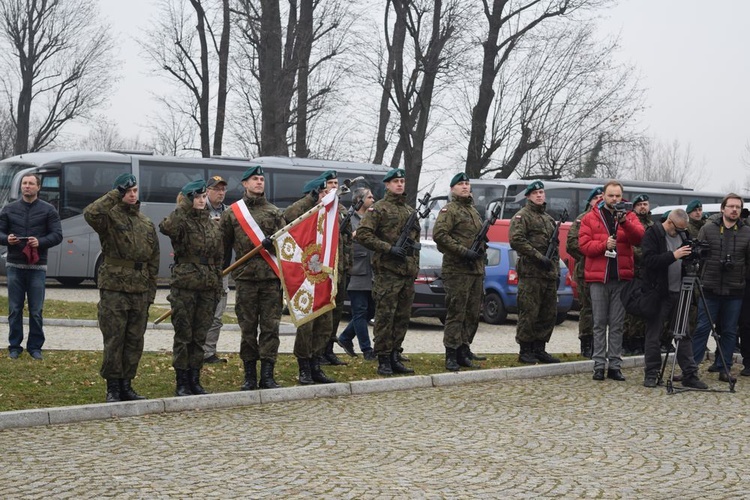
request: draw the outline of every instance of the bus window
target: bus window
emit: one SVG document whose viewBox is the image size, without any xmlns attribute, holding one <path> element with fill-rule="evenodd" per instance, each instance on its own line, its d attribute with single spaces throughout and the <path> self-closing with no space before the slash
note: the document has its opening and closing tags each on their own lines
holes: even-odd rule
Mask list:
<svg viewBox="0 0 750 500">
<path fill-rule="evenodd" d="M 40 174 L 41 178 L 41 187 L 38 196 L 41 199 L 50 203 L 59 213 L 60 205 L 60 174 L 59 169 L 51 172 L 47 171 Z"/>
<path fill-rule="evenodd" d="M 650 209 L 659 206 L 667 206 L 676 205 L 680 204 L 680 197 L 678 194 L 650 193 L 648 193 Z M 628 199 L 632 199 L 639 194 L 637 193 L 628 193 Z"/>
<path fill-rule="evenodd" d="M 123 163 L 110 163 L 86 162 L 84 163 L 67 163 L 64 167 L 62 183 L 64 187 L 62 194 L 62 201 L 59 211 L 61 219 L 65 219 L 82 214 L 85 207 L 112 189 L 113 182 L 119 175 L 130 171 L 130 165 Z"/>
<path fill-rule="evenodd" d="M 174 203 L 180 191 L 186 184 L 195 180 L 205 179 L 205 171 L 203 167 L 191 164 L 159 163 L 145 160 L 141 160 L 139 170 L 139 197 L 141 201 L 151 203 Z"/>
<path fill-rule="evenodd" d="M 545 192 L 547 208 L 546 209 L 547 213 L 556 219 L 559 219 L 564 210 L 567 210 L 569 219 L 578 216 L 577 208 L 574 204 L 574 200 L 577 196 L 576 189 L 570 188 L 560 189 L 554 188 L 556 189 L 546 189 Z"/>
<path fill-rule="evenodd" d="M 293 171 L 275 171 L 271 180 L 266 177 L 266 183 L 271 185 L 266 187 L 266 194 L 277 207 L 283 209 L 290 205 L 301 198 L 304 185 L 318 175 L 318 172 Z"/>
</svg>

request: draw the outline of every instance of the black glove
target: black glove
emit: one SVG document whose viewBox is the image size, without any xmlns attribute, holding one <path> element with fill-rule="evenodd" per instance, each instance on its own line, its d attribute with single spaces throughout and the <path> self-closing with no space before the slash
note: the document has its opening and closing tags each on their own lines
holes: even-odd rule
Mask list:
<svg viewBox="0 0 750 500">
<path fill-rule="evenodd" d="M 553 268 L 553 264 L 551 260 L 547 257 L 546 256 L 542 256 L 540 260 L 541 266 L 545 271 L 551 271 Z"/>
<path fill-rule="evenodd" d="M 266 238 L 262 240 L 261 244 L 263 248 L 270 252 L 274 251 L 275 249 L 272 239 Z"/>
<path fill-rule="evenodd" d="M 393 255 L 402 259 L 406 259 L 407 252 L 405 248 L 393 246 L 389 249 L 389 254 Z"/>
<path fill-rule="evenodd" d="M 117 189 L 121 197 L 124 196 L 128 189 L 135 187 L 137 184 L 137 180 L 133 174 L 122 174 L 116 178 L 114 187 Z"/>
<path fill-rule="evenodd" d="M 468 248 L 462 250 L 462 257 L 463 257 L 468 260 L 473 261 L 477 260 L 481 257 L 480 253 Z"/>
</svg>

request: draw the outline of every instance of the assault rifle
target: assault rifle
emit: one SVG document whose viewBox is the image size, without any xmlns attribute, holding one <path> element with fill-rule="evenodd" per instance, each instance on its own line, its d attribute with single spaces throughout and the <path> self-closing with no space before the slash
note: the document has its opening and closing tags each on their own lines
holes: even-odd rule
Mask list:
<svg viewBox="0 0 750 500">
<path fill-rule="evenodd" d="M 559 230 L 562 223 L 566 222 L 568 217 L 568 213 L 567 209 L 564 209 L 561 215 L 559 220 L 555 224 L 555 228 L 549 242 L 545 255 L 550 260 L 557 254 L 558 256 L 559 244 Z"/>
<path fill-rule="evenodd" d="M 407 256 L 412 256 L 421 249 L 421 244 L 410 237 L 411 230 L 417 225 L 419 220 L 428 216 L 430 212 L 429 202 L 432 194 L 432 190 L 425 194 L 421 200 L 419 200 L 419 205 L 415 211 L 410 216 L 406 223 L 402 228 L 399 237 L 393 247 L 404 249 Z"/>
<path fill-rule="evenodd" d="M 479 254 L 484 253 L 484 246 L 487 239 L 487 235 L 489 228 L 493 226 L 498 218 L 502 209 L 502 203 L 496 203 L 491 212 L 489 217 L 485 220 L 479 232 L 476 236 L 470 247 L 471 250 Z"/>
<path fill-rule="evenodd" d="M 340 224 L 340 234 L 344 234 L 354 212 L 360 209 L 364 203 L 364 199 L 360 199 L 355 203 L 352 204 L 348 210 L 346 215 Z"/>
</svg>

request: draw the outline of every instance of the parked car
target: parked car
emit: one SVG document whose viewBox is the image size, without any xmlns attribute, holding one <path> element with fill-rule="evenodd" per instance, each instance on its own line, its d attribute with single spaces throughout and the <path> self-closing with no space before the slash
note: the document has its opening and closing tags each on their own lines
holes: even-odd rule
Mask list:
<svg viewBox="0 0 750 500">
<path fill-rule="evenodd" d="M 518 310 L 517 300 L 518 290 L 518 275 L 516 271 L 517 253 L 510 247 L 509 243 L 488 242 L 486 272 L 484 284 L 485 294 L 482 311 L 484 321 L 491 324 L 500 324 L 505 322 L 508 314 L 517 314 Z M 561 278 L 557 293 L 558 297 L 557 308 L 556 324 L 562 323 L 566 318 L 567 312 L 571 309 L 573 301 L 573 293 L 570 273 L 564 262 L 560 259 Z"/>
</svg>

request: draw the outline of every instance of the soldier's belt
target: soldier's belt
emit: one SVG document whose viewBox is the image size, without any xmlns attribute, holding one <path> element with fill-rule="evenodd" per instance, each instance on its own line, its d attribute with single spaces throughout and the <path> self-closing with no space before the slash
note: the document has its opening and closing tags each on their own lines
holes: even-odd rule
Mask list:
<svg viewBox="0 0 750 500">
<path fill-rule="evenodd" d="M 175 257 L 175 263 L 183 264 L 187 263 L 203 265 L 216 265 L 215 259 L 211 258 L 202 257 L 194 256 L 182 256 L 180 257 Z"/>
<path fill-rule="evenodd" d="M 111 257 L 105 255 L 104 262 L 111 265 L 115 265 L 136 270 L 141 270 L 145 267 L 145 263 Z"/>
</svg>

